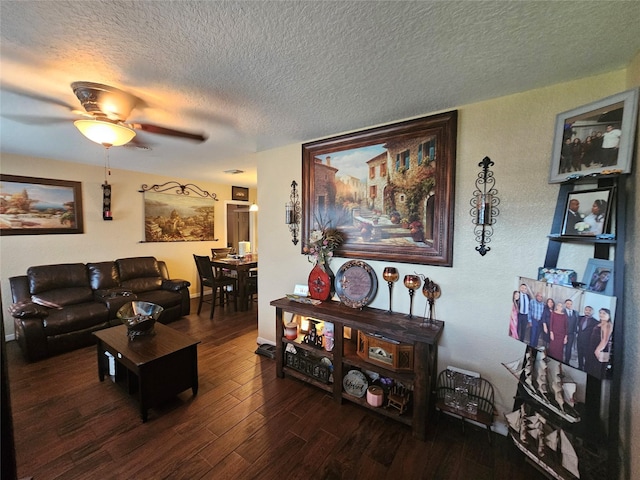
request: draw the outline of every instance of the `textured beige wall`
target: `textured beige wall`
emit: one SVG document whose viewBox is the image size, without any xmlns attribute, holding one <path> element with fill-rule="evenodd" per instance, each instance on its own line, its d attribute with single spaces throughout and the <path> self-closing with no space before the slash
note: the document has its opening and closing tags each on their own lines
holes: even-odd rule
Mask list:
<svg viewBox="0 0 640 480">
<path fill-rule="evenodd" d="M 507 328 L 510 299 L 518 276 L 537 277 L 537 268 L 543 265 L 551 223 L 559 189 L 558 184 L 547 184 L 556 114 L 625 90 L 625 71 L 611 73 L 483 102 L 459 107 L 458 146 L 456 181 L 454 257 L 452 268 L 404 264 L 395 264 L 401 275 L 413 272 L 425 274 L 441 285 L 442 295 L 436 306 L 436 315 L 447 323 L 440 344 L 438 370 L 453 365 L 480 372 L 496 386 L 498 408 L 502 412 L 512 409 L 516 383 L 500 363 L 520 358 L 525 350 L 523 344 L 507 337 Z M 311 266 L 300 252 L 300 245 L 294 246 L 284 221 L 284 203 L 288 201 L 291 181 L 301 182 L 301 146 L 297 144 L 258 154 L 258 197 L 261 219 L 259 230 L 261 245 L 259 335 L 261 341 L 275 341 L 274 309 L 268 302 L 291 292 L 296 283 L 306 284 Z M 469 212 L 469 202 L 479 168 L 478 163 L 487 155 L 495 162 L 494 171 L 501 204 L 490 252 L 483 258 L 477 252 Z M 559 266 L 576 270 L 581 279 L 587 261 L 594 253 L 588 246 L 572 245 L 563 247 Z M 409 297 L 405 288 L 398 284 L 394 291 L 394 310 L 408 312 Z M 380 280 L 379 294 L 371 306 L 386 309 L 388 299 L 386 285 Z M 416 295 L 413 313 L 425 311 L 425 298 Z M 378 275 L 389 262 L 370 261 Z M 335 272 L 346 259 L 334 258 L 332 267 Z"/>
<path fill-rule="evenodd" d="M 226 246 L 224 218 L 225 200 L 231 199 L 231 186 L 167 177 L 113 169 L 108 181 L 113 187 L 113 221 L 102 221 L 102 184 L 104 180 L 104 168 L 67 162 L 2 154 L 1 173 L 7 174 L 79 181 L 82 185 L 84 220 L 84 234 L 64 235 L 38 235 L 0 236 L 0 273 L 3 305 L 8 306 L 11 302 L 11 297 L 8 278 L 15 275 L 24 275 L 28 266 L 46 264 L 103 261 L 124 257 L 150 255 L 167 262 L 170 275 L 174 278 L 182 278 L 190 281 L 192 294 L 198 292 L 197 274 L 192 254 L 210 255 L 210 248 Z M 138 192 L 143 184 L 151 185 L 164 183 L 172 180 L 185 184 L 193 183 L 210 192 L 215 192 L 220 200 L 216 202 L 214 231 L 219 241 L 200 242 L 140 243 L 144 238 L 144 214 L 143 195 Z M 5 334 L 12 335 L 14 331 L 13 320 L 4 308 Z M 250 201 L 256 201 L 256 189 L 250 189 Z"/>
</svg>

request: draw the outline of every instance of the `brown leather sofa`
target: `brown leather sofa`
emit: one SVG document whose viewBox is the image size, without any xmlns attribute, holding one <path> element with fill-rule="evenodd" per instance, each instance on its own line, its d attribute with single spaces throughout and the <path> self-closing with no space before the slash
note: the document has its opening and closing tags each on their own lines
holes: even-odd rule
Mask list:
<svg viewBox="0 0 640 480">
<path fill-rule="evenodd" d="M 189 281 L 170 278 L 165 262 L 157 260 L 153 257 L 133 257 L 104 262 L 45 265 L 28 267 L 27 274 L 9 278 L 13 303 L 9 309 L 14 319 L 16 340 L 27 360 L 33 361 L 95 343 L 92 332 L 121 323 L 116 314 L 119 308 L 126 303 L 135 300 L 150 302 L 162 306 L 164 310 L 157 321 L 167 323 L 190 313 Z"/>
</svg>

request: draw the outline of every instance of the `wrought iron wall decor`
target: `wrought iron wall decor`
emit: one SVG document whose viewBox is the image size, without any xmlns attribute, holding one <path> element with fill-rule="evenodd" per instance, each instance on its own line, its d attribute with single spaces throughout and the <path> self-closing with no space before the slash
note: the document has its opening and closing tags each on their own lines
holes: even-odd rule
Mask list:
<svg viewBox="0 0 640 480">
<path fill-rule="evenodd" d="M 292 237 L 292 244 L 297 245 L 299 238 L 298 239 L 300 225 L 301 213 L 301 207 L 297 187 L 298 183 L 294 180 L 291 184 L 290 200 L 285 204 L 285 222 L 288 226 Z"/>
<path fill-rule="evenodd" d="M 470 213 L 474 226 L 474 233 L 476 237 L 476 241 L 481 244 L 474 248 L 483 256 L 491 249 L 487 245 L 491 240 L 493 233 L 493 226 L 499 213 L 498 206 L 500 202 L 499 198 L 497 197 L 498 191 L 494 188 L 495 180 L 493 172 L 488 168 L 495 164 L 489 157 L 486 157 L 477 165 L 483 168 L 475 182 L 476 189 L 473 193 L 470 203 L 472 207 Z"/>
<path fill-rule="evenodd" d="M 175 193 L 179 195 L 184 195 L 189 196 L 191 192 L 192 192 L 204 198 L 211 198 L 216 201 L 218 201 L 217 194 L 208 192 L 193 184 L 188 184 L 184 185 L 180 184 L 176 181 L 170 181 L 160 185 L 156 184 L 149 186 L 144 183 L 141 187 L 140 193 L 151 191 L 158 192 L 156 193 L 166 192 L 176 187 Z"/>
</svg>

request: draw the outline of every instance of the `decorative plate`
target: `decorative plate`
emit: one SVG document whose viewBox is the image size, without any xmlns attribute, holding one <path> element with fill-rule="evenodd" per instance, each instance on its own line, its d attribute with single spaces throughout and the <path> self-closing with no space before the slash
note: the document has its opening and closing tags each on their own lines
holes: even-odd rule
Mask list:
<svg viewBox="0 0 640 480">
<path fill-rule="evenodd" d="M 343 379 L 343 387 L 346 393 L 353 396 L 361 398 L 365 395 L 368 387 L 368 382 L 365 375 L 361 371 L 357 370 L 350 370 Z"/>
<path fill-rule="evenodd" d="M 365 262 L 360 260 L 351 260 L 342 265 L 336 274 L 335 283 L 336 292 L 342 303 L 352 308 L 361 308 L 372 302 L 377 292 L 377 277 L 371 266 Z"/>
</svg>

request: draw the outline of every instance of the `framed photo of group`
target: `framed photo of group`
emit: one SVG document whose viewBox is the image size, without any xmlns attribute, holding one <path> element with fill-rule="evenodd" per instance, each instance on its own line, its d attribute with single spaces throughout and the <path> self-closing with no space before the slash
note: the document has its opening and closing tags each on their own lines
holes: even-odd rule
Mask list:
<svg viewBox="0 0 640 480">
<path fill-rule="evenodd" d="M 334 253 L 340 257 L 446 266 L 452 265 L 454 200 L 457 122 L 457 110 L 311 142 L 302 145 L 302 244 L 303 250 L 312 231 L 335 227 L 343 233 L 345 241 Z"/>
<path fill-rule="evenodd" d="M 613 330 L 616 310 L 616 297 L 604 295 L 602 291 L 591 291 L 524 277 L 518 277 L 517 286 L 512 295 L 511 310 L 508 331 L 509 336 L 537 349 L 545 349 L 547 356 L 600 379 L 606 378 L 608 371 L 611 367 Z"/>
<path fill-rule="evenodd" d="M 639 89 L 635 88 L 557 115 L 549 179 L 549 183 L 561 183 L 576 177 L 617 173 L 622 174 L 630 174 L 638 112 Z"/>
</svg>

